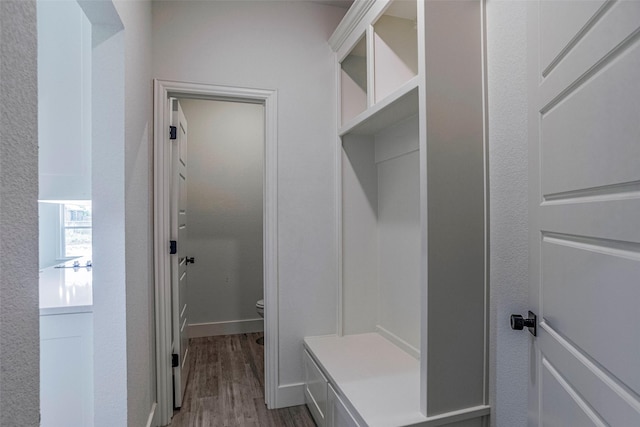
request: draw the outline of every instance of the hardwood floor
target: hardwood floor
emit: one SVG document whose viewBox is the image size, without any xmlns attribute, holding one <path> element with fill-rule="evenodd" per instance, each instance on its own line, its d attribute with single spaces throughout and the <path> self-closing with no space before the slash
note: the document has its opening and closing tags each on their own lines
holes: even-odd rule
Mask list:
<svg viewBox="0 0 640 427">
<path fill-rule="evenodd" d="M 306 406 L 298 406 L 268 411 L 264 403 L 264 347 L 256 344 L 256 339 L 263 335 L 259 333 L 254 333 L 190 339 L 190 351 L 191 367 L 182 409 L 175 412 L 170 427 L 238 427 L 250 426 L 297 427 L 314 427 L 315 425 Z"/>
</svg>

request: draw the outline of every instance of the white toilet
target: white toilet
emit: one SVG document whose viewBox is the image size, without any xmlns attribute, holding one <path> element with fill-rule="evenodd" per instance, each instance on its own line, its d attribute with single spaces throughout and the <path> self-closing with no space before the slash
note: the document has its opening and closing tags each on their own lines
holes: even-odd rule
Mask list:
<svg viewBox="0 0 640 427">
<path fill-rule="evenodd" d="M 264 318 L 264 299 L 260 299 L 262 300 L 257 301 L 256 306 L 257 313 L 263 318 Z M 259 338 L 255 342 L 260 345 L 264 345 L 264 336 Z"/>
<path fill-rule="evenodd" d="M 262 300 L 257 301 L 256 306 L 257 313 L 262 317 L 264 318 L 264 299 L 260 299 Z"/>
</svg>

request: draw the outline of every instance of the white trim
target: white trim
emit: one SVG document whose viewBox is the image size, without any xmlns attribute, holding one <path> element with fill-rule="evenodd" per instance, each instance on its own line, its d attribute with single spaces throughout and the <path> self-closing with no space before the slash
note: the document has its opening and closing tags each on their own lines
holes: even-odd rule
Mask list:
<svg viewBox="0 0 640 427">
<path fill-rule="evenodd" d="M 275 408 L 278 400 L 279 365 L 279 285 L 278 256 L 278 199 L 277 184 L 278 180 L 277 147 L 278 138 L 277 131 L 277 91 L 265 92 L 265 175 L 264 220 L 264 293 L 265 361 L 265 403 L 269 409 Z"/>
<path fill-rule="evenodd" d="M 419 82 L 418 87 L 418 112 L 423 116 L 419 121 L 420 179 L 420 222 L 421 226 L 420 237 L 421 242 L 420 267 L 420 287 L 421 291 L 420 304 L 421 319 L 420 338 L 420 410 L 422 414 L 427 415 L 428 389 L 427 390 L 428 377 L 428 316 L 428 211 L 427 164 L 427 122 L 426 117 L 427 105 L 426 74 L 426 44 L 425 40 L 426 34 L 426 11 L 424 2 L 418 1 L 417 7 L 418 62 L 419 66 L 418 75 Z"/>
<path fill-rule="evenodd" d="M 306 404 L 304 395 L 305 383 L 292 383 L 294 384 L 280 385 L 278 389 L 277 407 L 280 408 L 302 405 Z"/>
<path fill-rule="evenodd" d="M 379 334 L 386 339 L 402 350 L 416 359 L 420 360 L 420 350 L 410 344 L 409 343 L 390 331 L 379 325 L 376 325 L 376 329 Z"/>
<path fill-rule="evenodd" d="M 169 237 L 169 194 L 170 186 L 169 175 L 170 167 L 169 163 L 170 155 L 166 149 L 166 129 L 168 121 L 167 112 L 169 108 L 169 102 L 166 90 L 161 82 L 155 79 L 154 84 L 154 278 L 155 305 L 156 319 L 156 395 L 160 425 L 167 425 L 171 418 L 173 408 L 172 401 L 171 365 L 170 361 L 171 347 L 171 298 L 168 245 Z"/>
<path fill-rule="evenodd" d="M 377 0 L 360 0 L 354 2 L 347 12 L 342 20 L 339 24 L 334 32 L 327 41 L 334 51 L 338 51 L 342 45 L 360 23 L 363 18 L 375 3 Z"/>
<path fill-rule="evenodd" d="M 490 201 L 490 180 L 489 143 L 490 139 L 489 130 L 489 119 L 488 86 L 487 21 L 486 0 L 481 0 L 481 40 L 482 46 L 481 50 L 482 62 L 482 88 L 483 110 L 483 133 L 484 173 L 485 180 L 484 187 L 484 225 L 485 247 L 485 257 L 484 261 L 485 269 L 485 299 L 484 303 L 485 311 L 484 320 L 485 324 L 484 333 L 484 340 L 485 346 L 484 355 L 485 359 L 484 374 L 484 397 L 483 401 L 486 405 L 491 401 L 490 370 L 490 364 L 491 354 L 490 344 L 491 306 L 490 295 L 491 263 L 490 254 L 491 246 L 490 235 L 491 231 L 490 226 L 491 221 L 490 214 L 491 210 Z"/>
<path fill-rule="evenodd" d="M 250 319 L 202 323 L 192 324 L 188 324 L 188 334 L 189 338 L 196 338 L 213 336 L 251 333 L 264 331 L 264 322 L 262 318 Z"/>
<path fill-rule="evenodd" d="M 344 332 L 343 321 L 343 264 L 342 259 L 343 255 L 342 206 L 342 138 L 338 135 L 335 140 L 334 155 L 335 196 L 336 240 L 336 257 L 337 275 L 336 280 L 337 286 L 336 299 L 337 305 L 336 316 L 336 332 L 338 336 L 343 336 Z M 342 109 L 341 86 L 341 65 L 337 61 L 337 54 L 334 53 L 335 63 L 334 75 L 335 79 L 336 113 L 336 129 L 340 129 L 342 125 Z"/>
<path fill-rule="evenodd" d="M 464 421 L 488 416 L 491 412 L 491 407 L 487 405 L 480 405 L 475 407 L 470 407 L 441 414 L 429 417 L 427 417 L 427 421 L 414 425 L 417 427 L 435 427 L 442 426 Z"/>
<path fill-rule="evenodd" d="M 370 24 L 365 27 L 366 62 L 367 94 L 366 93 L 367 101 L 367 107 L 364 111 L 369 111 L 376 103 L 376 92 L 375 88 L 376 86 L 375 63 L 375 33 L 373 25 Z"/>
<path fill-rule="evenodd" d="M 156 411 L 157 406 L 157 402 L 153 402 L 148 418 L 146 425 L 146 427 L 154 427 L 157 425 L 155 420 L 157 412 Z"/>
<path fill-rule="evenodd" d="M 265 155 L 264 200 L 264 282 L 265 312 L 265 401 L 270 409 L 278 406 L 278 370 L 279 362 L 278 311 L 277 194 L 277 92 L 273 90 L 242 88 L 161 80 L 154 82 L 154 254 L 156 330 L 157 393 L 159 420 L 161 425 L 169 424 L 173 409 L 170 359 L 171 349 L 171 298 L 168 249 L 169 235 L 170 145 L 166 143 L 169 110 L 168 99 L 170 95 L 188 98 L 221 100 L 265 104 Z"/>
</svg>

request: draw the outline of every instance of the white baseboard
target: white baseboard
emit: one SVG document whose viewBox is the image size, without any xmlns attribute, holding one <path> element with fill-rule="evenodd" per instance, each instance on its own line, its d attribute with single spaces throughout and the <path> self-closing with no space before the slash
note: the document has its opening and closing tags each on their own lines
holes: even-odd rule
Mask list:
<svg viewBox="0 0 640 427">
<path fill-rule="evenodd" d="M 260 332 L 264 331 L 264 322 L 262 318 L 253 319 L 230 321 L 204 323 L 192 324 L 188 324 L 188 334 L 190 338 L 206 337 L 210 336 L 227 335 Z"/>
<path fill-rule="evenodd" d="M 302 405 L 305 403 L 304 396 L 304 383 L 293 383 L 295 384 L 280 385 L 277 392 L 276 405 L 275 407 L 269 409 L 283 408 L 293 406 Z"/>
<path fill-rule="evenodd" d="M 378 333 L 386 339 L 412 356 L 417 359 L 420 359 L 420 351 L 407 342 L 378 324 L 376 327 Z"/>
<path fill-rule="evenodd" d="M 157 402 L 154 402 L 151 408 L 146 425 L 146 427 L 156 427 L 157 425 L 156 414 Z"/>
</svg>

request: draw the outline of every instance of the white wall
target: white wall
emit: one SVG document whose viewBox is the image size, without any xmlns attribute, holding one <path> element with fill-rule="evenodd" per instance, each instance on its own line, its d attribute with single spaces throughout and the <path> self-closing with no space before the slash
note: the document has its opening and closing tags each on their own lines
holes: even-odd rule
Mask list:
<svg viewBox="0 0 640 427">
<path fill-rule="evenodd" d="M 526 313 L 528 306 L 527 283 L 528 279 L 527 190 L 527 110 L 526 61 L 526 2 L 487 0 L 487 27 L 490 191 L 490 241 L 491 301 L 490 324 L 490 394 L 492 409 L 492 425 L 501 427 L 526 426 L 527 406 L 527 385 L 529 361 L 527 334 L 509 329 L 509 317 L 511 313 Z"/>
<path fill-rule="evenodd" d="M 302 403 L 302 336 L 334 333 L 336 328 L 336 251 L 334 162 L 336 125 L 334 58 L 327 40 L 346 10 L 308 2 L 234 1 L 199 2 L 163 1 L 153 3 L 153 44 L 154 76 L 162 79 L 278 90 L 278 210 L 279 272 L 280 377 L 281 393 L 291 391 L 292 403 Z M 293 385 L 291 390 L 282 390 L 283 385 Z"/>
<path fill-rule="evenodd" d="M 93 206 L 94 360 L 95 426 L 146 426 L 155 401 L 155 367 L 153 305 L 151 185 L 150 127 L 152 118 L 152 85 L 150 68 L 151 30 L 151 10 L 149 0 L 102 2 L 81 0 L 81 6 L 93 24 L 93 114 L 100 119 L 93 122 L 92 184 Z"/>
<path fill-rule="evenodd" d="M 92 254 L 93 261 L 92 280 L 94 328 L 94 423 L 96 427 L 125 424 L 127 415 L 126 402 L 127 398 L 126 379 L 127 364 L 126 319 L 126 276 L 125 263 L 124 184 L 123 164 L 124 160 L 124 35 L 120 28 L 100 28 L 92 18 L 94 42 L 92 53 L 93 70 L 92 83 L 92 109 L 97 120 L 92 128 Z"/>
<path fill-rule="evenodd" d="M 380 298 L 377 264 L 379 248 L 378 229 L 378 173 L 375 162 L 375 143 L 371 136 L 347 135 L 342 140 L 342 237 L 342 333 L 349 335 L 374 331 L 379 319 L 378 305 Z"/>
<path fill-rule="evenodd" d="M 124 66 L 125 72 L 124 161 L 123 165 L 124 183 L 124 197 L 126 288 L 126 350 L 127 424 L 132 427 L 145 426 L 155 400 L 155 330 L 154 311 L 152 215 L 153 196 L 152 185 L 152 104 L 153 100 L 151 62 L 152 35 L 151 28 L 151 2 L 144 0 L 133 1 L 117 0 L 113 2 L 124 25 Z"/>
<path fill-rule="evenodd" d="M 38 26 L 38 88 L 39 168 L 39 200 L 91 200 L 91 35 L 92 29 L 90 23 L 77 1 L 39 1 L 37 6 Z"/>
<path fill-rule="evenodd" d="M 0 212 L 0 426 L 37 426 L 39 422 L 39 370 L 38 249 L 38 179 L 37 120 L 37 68 L 36 8 L 35 1 L 21 0 L 2 0 L 0 4 L 0 97 L 3 101 L 0 107 Z"/>
<path fill-rule="evenodd" d="M 187 209 L 188 215 L 188 256 L 194 256 L 197 262 L 189 266 L 188 299 L 188 318 L 190 324 L 208 324 L 217 322 L 260 319 L 255 308 L 256 301 L 263 298 L 263 185 L 264 163 L 264 106 L 256 104 L 181 99 L 180 102 L 188 123 Z"/>
<path fill-rule="evenodd" d="M 375 148 L 378 184 L 378 284 L 380 297 L 378 303 L 378 325 L 394 337 L 407 343 L 419 353 L 420 343 L 420 300 L 421 296 L 420 281 L 420 178 L 418 124 L 418 117 L 414 116 L 398 125 L 385 129 L 375 136 Z"/>
</svg>

